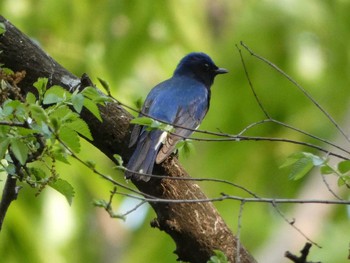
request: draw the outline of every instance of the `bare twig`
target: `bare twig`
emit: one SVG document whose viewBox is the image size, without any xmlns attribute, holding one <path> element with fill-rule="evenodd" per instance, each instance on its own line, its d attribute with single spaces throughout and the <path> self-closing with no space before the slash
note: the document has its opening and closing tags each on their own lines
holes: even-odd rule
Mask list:
<svg viewBox="0 0 350 263">
<path fill-rule="evenodd" d="M 350 141 L 350 140 L 348 136 L 340 126 L 334 119 L 307 91 L 297 82 L 290 76 L 273 63 L 262 57 L 251 50 L 245 43 L 241 41 L 240 43 L 250 54 L 251 55 L 262 61 L 274 69 L 278 72 L 285 77 L 303 93 L 320 111 L 324 114 L 337 129 L 343 136 L 349 143 Z"/>
</svg>

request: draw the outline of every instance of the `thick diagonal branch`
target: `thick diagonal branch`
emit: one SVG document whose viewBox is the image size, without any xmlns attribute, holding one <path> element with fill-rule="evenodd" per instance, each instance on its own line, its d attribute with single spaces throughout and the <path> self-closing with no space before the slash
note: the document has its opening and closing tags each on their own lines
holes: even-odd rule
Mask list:
<svg viewBox="0 0 350 263">
<path fill-rule="evenodd" d="M 227 256 L 234 263 L 238 253 L 242 263 L 250 263 L 255 261 L 242 245 L 237 246 L 237 240 L 219 214 L 213 204 L 209 203 L 150 203 L 158 217 L 150 224 L 164 231 L 172 237 L 176 244 L 176 253 L 180 260 L 192 262 L 206 262 L 213 253 L 214 249 L 222 250 Z M 1 16 L 0 21 L 6 25 L 6 32 L 0 36 L 0 50 L 4 51 L 0 55 L 0 63 L 15 71 L 26 71 L 26 77 L 19 85 L 22 91 L 26 92 L 30 90 L 34 81 L 39 77 L 49 77 L 49 83 L 60 85 L 67 89 L 75 88 L 81 84 L 81 80 L 61 66 L 44 52 L 27 37 Z M 117 103 L 110 103 L 104 107 L 101 107 L 102 123 L 100 122 L 87 111 L 83 111 L 82 116 L 89 126 L 94 139 L 91 143 L 112 159 L 113 154 L 120 154 L 125 161 L 130 157 L 131 151 L 128 147 L 130 133 L 129 122 L 132 116 Z M 153 179 L 146 183 L 140 182 L 133 182 L 144 193 L 165 199 L 201 199 L 206 198 L 199 186 L 189 181 L 179 180 Z M 157 173 L 180 177 L 190 177 L 175 158 L 169 158 L 161 165 L 156 167 Z M 235 250 L 240 246 L 240 252 Z"/>
</svg>

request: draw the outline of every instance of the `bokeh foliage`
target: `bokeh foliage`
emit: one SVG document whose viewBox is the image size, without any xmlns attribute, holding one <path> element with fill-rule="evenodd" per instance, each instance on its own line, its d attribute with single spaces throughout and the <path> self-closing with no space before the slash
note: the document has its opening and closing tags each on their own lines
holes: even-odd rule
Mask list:
<svg viewBox="0 0 350 263">
<path fill-rule="evenodd" d="M 350 4 L 346 1 L 297 1 L 181 0 L 164 1 L 74 0 L 2 0 L 0 4 L 0 13 L 36 41 L 54 58 L 76 75 L 86 72 L 96 81 L 98 77 L 108 81 L 116 98 L 131 105 L 146 94 L 157 83 L 170 76 L 180 58 L 191 51 L 203 51 L 209 54 L 219 66 L 230 69 L 230 74 L 218 77 L 212 91 L 211 108 L 200 129 L 236 134 L 251 123 L 265 118 L 249 88 L 236 46 L 242 40 L 251 48 L 277 65 L 298 80 L 327 111 L 339 122 L 346 118 L 350 77 Z M 76 196 L 71 207 L 54 191 L 46 190 L 36 198 L 34 190 L 26 186 L 21 190 L 19 198 L 10 208 L 0 238 L 0 258 L 4 262 L 175 262 L 176 257 L 171 253 L 175 248 L 171 239 L 162 232 L 150 228 L 148 223 L 154 215 L 150 209 L 142 225 L 130 229 L 125 222 L 109 218 L 106 212 L 91 205 L 94 199 L 108 199 L 112 186 L 73 160 L 72 165 L 59 167 L 62 177 L 71 182 L 75 189 Z M 288 181 L 287 171 L 278 168 L 287 156 L 297 151 L 311 149 L 289 144 L 250 141 L 252 142 L 195 142 L 196 153 L 182 162 L 193 177 L 211 177 L 229 180 L 246 187 L 258 194 L 269 197 L 296 197 L 304 181 Z M 335 128 L 301 93 L 282 76 L 243 51 L 250 76 L 258 94 L 271 116 L 319 136 L 331 139 L 337 134 Z M 347 255 L 349 225 L 345 207 L 337 207 L 318 236 L 311 236 L 324 247 L 312 251 L 313 259 L 327 262 L 344 262 Z M 269 205 L 249 204 L 244 209 L 241 233 L 242 243 L 254 254 L 274 233 L 274 227 L 283 221 Z M 122 175 L 112 169 L 112 163 L 90 145 L 84 144 L 81 155 L 84 160 L 95 160 L 99 169 L 123 182 Z M 288 138 L 308 141 L 310 140 L 276 125 L 267 124 L 250 131 L 251 135 Z M 235 232 L 240 203 L 227 202 L 216 203 L 219 210 Z M 207 196 L 217 196 L 221 191 L 228 194 L 245 195 L 238 190 L 215 184 L 201 184 Z M 120 196 L 114 200 L 115 210 L 124 202 Z M 287 211 L 290 206 L 281 206 Z"/>
</svg>

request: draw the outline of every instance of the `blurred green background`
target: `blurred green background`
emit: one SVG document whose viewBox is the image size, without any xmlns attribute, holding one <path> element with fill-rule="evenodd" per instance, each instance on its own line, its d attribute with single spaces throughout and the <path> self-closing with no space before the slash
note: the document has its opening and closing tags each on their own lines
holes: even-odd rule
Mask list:
<svg viewBox="0 0 350 263">
<path fill-rule="evenodd" d="M 253 50 L 276 64 L 302 84 L 323 107 L 348 131 L 346 124 L 350 78 L 350 1 L 286 0 L 254 1 L 232 0 L 175 0 L 171 1 L 115 0 L 1 0 L 0 13 L 37 42 L 55 59 L 70 71 L 79 76 L 86 71 L 97 84 L 97 76 L 108 81 L 116 98 L 132 106 L 139 98 L 144 98 L 153 86 L 171 75 L 179 60 L 190 51 L 202 51 L 208 53 L 218 66 L 228 68 L 231 73 L 217 77 L 212 90 L 211 108 L 200 129 L 238 134 L 247 125 L 266 118 L 257 104 L 247 82 L 236 45 L 243 41 Z M 72 160 L 72 165 L 59 167 L 62 176 L 75 187 L 76 196 L 71 207 L 60 194 L 49 188 L 35 198 L 36 191 L 25 185 L 21 191 L 18 200 L 11 205 L 0 236 L 0 262 L 56 263 L 75 262 L 176 262 L 175 245 L 167 235 L 149 226 L 150 221 L 155 215 L 147 204 L 127 217 L 126 221 L 111 219 L 104 210 L 93 207 L 94 199 L 108 199 L 112 186 Z M 321 176 L 316 173 L 313 178 L 295 182 L 288 180 L 288 170 L 278 168 L 288 155 L 300 150 L 316 151 L 292 144 L 250 141 L 246 142 L 194 142 L 196 153 L 181 161 L 192 176 L 225 179 L 244 186 L 260 196 L 275 198 L 305 198 L 309 197 L 334 199 L 322 182 Z M 243 51 L 246 65 L 258 95 L 271 117 L 332 141 L 338 136 L 337 130 L 303 94 L 278 73 Z M 290 221 L 295 218 L 297 226 L 311 239 L 321 245 L 323 249 L 312 247 L 310 260 L 337 263 L 345 262 L 347 258 L 350 232 L 349 215 L 345 206 L 309 205 L 280 205 L 280 209 Z M 241 221 L 240 237 L 245 247 L 261 262 L 290 262 L 283 258 L 284 251 L 298 252 L 307 240 L 287 224 L 270 205 L 257 203 L 244 205 Z M 265 124 L 248 131 L 249 135 L 287 138 L 315 143 L 306 137 L 276 125 Z M 95 160 L 98 169 L 122 182 L 122 175 L 111 168 L 113 164 L 89 144 L 84 144 L 81 156 L 84 160 Z M 236 233 L 238 224 L 239 202 L 225 201 L 215 204 L 231 229 Z M 248 196 L 238 189 L 214 183 L 201 183 L 202 190 L 210 197 L 216 197 L 222 192 L 233 195 Z M 114 200 L 114 208 L 122 214 L 136 204 L 118 195 Z M 303 222 L 300 212 L 303 208 L 310 213 Z M 348 147 L 348 143 L 338 140 L 343 147 Z M 348 191 L 341 194 L 347 197 Z"/>
</svg>

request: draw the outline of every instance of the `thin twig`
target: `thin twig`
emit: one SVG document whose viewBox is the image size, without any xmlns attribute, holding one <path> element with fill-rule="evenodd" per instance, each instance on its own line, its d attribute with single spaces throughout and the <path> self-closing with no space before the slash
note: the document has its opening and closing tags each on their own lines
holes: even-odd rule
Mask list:
<svg viewBox="0 0 350 263">
<path fill-rule="evenodd" d="M 257 94 L 252 83 L 246 67 L 245 62 L 243 58 L 242 52 L 240 48 L 239 48 L 237 44 L 236 43 L 236 47 L 238 50 L 240 55 L 242 66 L 243 64 L 244 71 L 249 84 L 249 86 L 254 96 L 254 97 L 258 104 L 260 108 L 266 117 L 266 118 L 271 119 L 271 118 L 266 109 L 265 108 L 257 95 Z"/>
<path fill-rule="evenodd" d="M 278 72 L 285 77 L 295 86 L 313 103 L 330 121 L 332 123 L 348 142 L 350 142 L 350 139 L 340 126 L 328 112 L 310 95 L 303 87 L 290 76 L 277 66 L 275 64 L 260 56 L 251 50 L 245 43 L 241 41 L 240 43 L 250 54 L 251 55 L 262 61 L 274 69 Z"/>
</svg>

